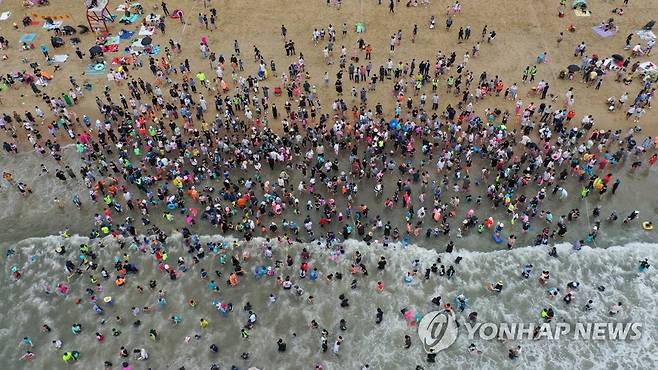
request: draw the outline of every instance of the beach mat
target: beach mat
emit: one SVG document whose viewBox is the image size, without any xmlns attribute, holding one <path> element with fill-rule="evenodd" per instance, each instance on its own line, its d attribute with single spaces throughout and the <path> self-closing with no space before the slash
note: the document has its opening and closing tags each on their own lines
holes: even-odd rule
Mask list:
<svg viewBox="0 0 658 370">
<path fill-rule="evenodd" d="M 131 38 L 134 34 L 135 33 L 131 31 L 127 31 L 122 29 L 118 34 L 120 39 L 122 40 L 126 40 Z"/>
<path fill-rule="evenodd" d="M 97 63 L 99 64 L 91 64 L 87 65 L 85 72 L 86 75 L 104 75 L 105 73 L 105 65 L 101 63 Z"/>
<path fill-rule="evenodd" d="M 12 13 L 10 11 L 6 11 L 1 14 L 0 15 L 0 21 L 3 21 L 9 19 Z"/>
<path fill-rule="evenodd" d="M 141 26 L 138 35 L 141 36 L 150 36 L 154 34 L 154 27 L 149 27 Z"/>
<path fill-rule="evenodd" d="M 587 17 L 591 16 L 591 11 L 587 10 L 584 11 L 578 8 L 579 9 L 574 9 L 574 14 L 579 17 Z"/>
<path fill-rule="evenodd" d="M 139 19 L 140 15 L 138 14 L 132 14 L 128 17 L 125 16 L 125 15 L 120 19 L 119 23 L 128 24 L 132 24 L 136 22 Z"/>
<path fill-rule="evenodd" d="M 68 57 L 68 55 L 67 55 L 61 54 L 63 55 L 56 55 L 53 57 L 53 61 L 57 63 L 63 63 L 67 61 Z"/>
<path fill-rule="evenodd" d="M 641 39 L 645 41 L 656 39 L 656 35 L 650 30 L 639 30 L 635 32 L 639 37 Z"/>
<path fill-rule="evenodd" d="M 62 27 L 63 25 L 63 21 L 55 21 L 51 24 L 44 22 L 43 28 L 47 30 L 50 30 Z"/>
<path fill-rule="evenodd" d="M 23 34 L 20 38 L 19 41 L 22 43 L 28 43 L 33 41 L 36 37 L 37 36 L 36 33 L 31 33 L 27 34 Z"/>
<path fill-rule="evenodd" d="M 593 26 L 595 27 L 592 27 L 593 32 L 604 38 L 613 36 L 617 33 L 613 30 L 605 31 L 602 27 L 598 26 Z"/>
<path fill-rule="evenodd" d="M 121 39 L 120 36 L 109 36 L 106 40 L 104 44 L 104 45 L 108 46 L 109 45 L 116 45 L 120 44 Z"/>
<path fill-rule="evenodd" d="M 132 64 L 133 60 L 134 59 L 130 56 L 125 56 L 123 57 L 114 57 L 111 62 L 112 65 L 121 65 L 122 63 L 131 64 Z"/>
</svg>

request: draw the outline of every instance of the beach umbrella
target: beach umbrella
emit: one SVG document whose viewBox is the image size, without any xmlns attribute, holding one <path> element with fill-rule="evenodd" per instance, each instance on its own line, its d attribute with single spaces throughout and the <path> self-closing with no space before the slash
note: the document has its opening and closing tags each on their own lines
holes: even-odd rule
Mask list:
<svg viewBox="0 0 658 370">
<path fill-rule="evenodd" d="M 83 34 L 89 31 L 89 27 L 88 27 L 84 25 L 77 25 L 77 28 L 81 31 L 79 32 Z"/>
<path fill-rule="evenodd" d="M 612 58 L 618 61 L 620 61 L 624 60 L 624 57 L 622 55 L 618 54 L 614 54 L 613 53 Z"/>
<path fill-rule="evenodd" d="M 152 40 L 148 35 L 141 40 L 141 44 L 144 46 L 150 45 L 152 42 Z"/>
<path fill-rule="evenodd" d="M 76 29 L 71 26 L 67 25 L 66 25 L 62 27 L 63 31 L 68 34 L 73 34 L 77 33 Z"/>
<path fill-rule="evenodd" d="M 399 124 L 399 121 L 396 119 L 392 119 L 389 124 L 389 128 L 398 130 L 400 126 Z"/>
<path fill-rule="evenodd" d="M 53 36 L 51 38 L 51 43 L 54 48 L 58 48 L 64 45 L 64 42 L 62 38 Z"/>
<path fill-rule="evenodd" d="M 90 56 L 93 57 L 97 55 L 101 55 L 103 53 L 101 47 L 97 45 L 95 45 L 89 49 Z"/>
<path fill-rule="evenodd" d="M 581 68 L 577 65 L 573 64 L 569 66 L 568 67 L 569 72 L 576 72 L 580 70 Z"/>
<path fill-rule="evenodd" d="M 655 20 L 652 20 L 646 24 L 643 28 L 643 30 L 651 30 L 654 26 L 656 22 Z"/>
</svg>

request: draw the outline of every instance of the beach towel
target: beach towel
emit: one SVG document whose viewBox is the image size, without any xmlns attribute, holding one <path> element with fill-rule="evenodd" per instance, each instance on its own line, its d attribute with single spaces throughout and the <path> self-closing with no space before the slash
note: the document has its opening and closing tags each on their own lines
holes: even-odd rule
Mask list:
<svg viewBox="0 0 658 370">
<path fill-rule="evenodd" d="M 128 17 L 125 16 L 125 15 L 120 19 L 119 23 L 130 24 L 131 24 L 135 23 L 138 19 L 140 15 L 138 14 L 132 14 Z"/>
<path fill-rule="evenodd" d="M 46 22 L 44 23 L 43 28 L 47 30 L 51 30 L 56 28 L 60 28 L 63 24 L 63 21 L 56 21 L 51 24 L 50 24 Z"/>
<path fill-rule="evenodd" d="M 122 29 L 119 33 L 119 35 L 118 35 L 120 39 L 125 40 L 130 39 L 134 34 L 134 32 L 128 31 Z"/>
<path fill-rule="evenodd" d="M 107 38 L 105 42 L 105 45 L 117 45 L 119 44 L 121 39 L 120 38 L 119 36 L 111 36 Z"/>
<path fill-rule="evenodd" d="M 22 43 L 28 43 L 33 41 L 36 37 L 36 33 L 30 33 L 28 34 L 24 34 L 20 37 L 19 41 Z"/>
<path fill-rule="evenodd" d="M 1 14 L 0 15 L 0 21 L 3 21 L 9 19 L 12 13 L 10 11 L 6 11 Z"/>
<path fill-rule="evenodd" d="M 587 10 L 584 11 L 579 8 L 574 10 L 574 14 L 579 17 L 587 17 L 591 16 L 591 11 Z"/>
<path fill-rule="evenodd" d="M 133 47 L 141 47 L 139 48 L 143 47 L 142 42 L 141 44 L 142 38 L 139 38 L 135 40 L 131 45 Z"/>
<path fill-rule="evenodd" d="M 53 61 L 57 63 L 63 63 L 67 61 L 68 57 L 68 55 L 56 55 L 53 57 Z"/>
<path fill-rule="evenodd" d="M 603 30 L 605 29 L 599 25 L 592 27 L 592 29 L 594 32 L 595 33 L 602 37 L 610 37 L 615 35 L 616 34 L 616 30 L 612 29 L 607 31 Z"/>
<path fill-rule="evenodd" d="M 112 65 L 119 65 L 123 63 L 128 64 L 132 64 L 133 59 L 132 58 L 131 56 L 126 56 L 122 57 L 116 57 L 111 60 Z"/>
<path fill-rule="evenodd" d="M 141 36 L 149 36 L 153 35 L 154 31 L 154 29 L 153 27 L 149 27 L 141 26 L 138 35 Z"/>
<path fill-rule="evenodd" d="M 103 52 L 118 52 L 119 50 L 119 45 L 117 44 L 109 44 L 111 45 L 106 45 L 102 47 Z"/>
<path fill-rule="evenodd" d="M 635 32 L 639 37 L 641 39 L 647 41 L 654 39 L 655 41 L 656 37 L 655 34 L 650 30 L 639 30 Z"/>
<path fill-rule="evenodd" d="M 90 75 L 101 75 L 105 74 L 105 65 L 101 63 L 97 63 L 99 64 L 89 64 L 85 70 L 85 74 Z"/>
</svg>

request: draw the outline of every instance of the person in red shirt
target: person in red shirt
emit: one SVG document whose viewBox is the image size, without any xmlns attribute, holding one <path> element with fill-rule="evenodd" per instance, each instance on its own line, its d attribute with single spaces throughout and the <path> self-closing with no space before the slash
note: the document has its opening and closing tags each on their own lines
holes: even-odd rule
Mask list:
<svg viewBox="0 0 658 370">
<path fill-rule="evenodd" d="M 569 122 L 574 118 L 576 114 L 575 115 L 575 111 L 571 110 L 567 113 L 566 120 L 567 118 L 567 122 Z"/>
</svg>

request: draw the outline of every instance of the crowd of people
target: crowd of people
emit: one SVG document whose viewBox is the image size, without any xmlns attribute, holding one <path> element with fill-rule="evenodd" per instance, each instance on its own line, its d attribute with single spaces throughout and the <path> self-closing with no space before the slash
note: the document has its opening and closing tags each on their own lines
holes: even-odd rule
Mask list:
<svg viewBox="0 0 658 370">
<path fill-rule="evenodd" d="M 300 50 L 282 24 L 280 35 L 288 58 L 282 71 L 256 44 L 248 58 L 236 38 L 233 52 L 215 49 L 205 37 L 199 45 L 199 57 L 209 62 L 215 76 L 206 77 L 203 65 L 189 61 L 194 48 L 171 40 L 162 57 L 144 56 L 145 74 L 138 63 L 122 65 L 125 83 L 117 79 L 100 94 L 85 91 L 77 76 L 71 76 L 68 90 L 41 93 L 42 103 L 24 112 L 3 112 L 0 122 L 6 155 L 32 150 L 39 156 L 53 158 L 58 166 L 53 170 L 42 164 L 43 176 L 52 176 L 62 183 L 84 184 L 87 194 L 72 194 L 70 199 L 53 198 L 56 206 L 91 210 L 90 244 L 80 245 L 81 259 L 66 260 L 70 276 L 88 276 L 87 300 L 104 284 L 134 285 L 143 292 L 135 260 L 124 258 L 108 267 L 94 257 L 105 236 L 114 237 L 121 249 L 154 256 L 164 279 L 181 279 L 192 266 L 223 247 L 201 243 L 196 230 L 202 227 L 249 241 L 262 236 L 264 255 L 297 270 L 300 279 L 316 280 L 321 272 L 330 281 L 351 275 L 353 289 L 361 279 L 374 279 L 360 252 L 352 256 L 351 270 L 331 273 L 312 263 L 310 250 L 294 251 L 295 242 L 319 242 L 332 257 L 344 255 L 343 240 L 356 239 L 383 248 L 393 244 L 422 243 L 423 238 L 437 238 L 451 254 L 465 234 L 481 233 L 512 250 L 534 224 L 534 245 L 551 244 L 568 234 L 571 225 L 580 222 L 581 210 L 575 206 L 567 215 L 552 214 L 551 202 L 566 199 L 588 199 L 594 221 L 585 235 L 568 235 L 576 248 L 593 243 L 605 222 L 617 222 L 617 211 L 601 212 L 607 200 L 621 190 L 620 169 L 650 168 L 656 164 L 658 139 L 643 134 L 638 122 L 656 95 L 651 81 L 624 87 L 626 97 L 612 100 L 634 123 L 612 130 L 598 129 L 595 116 L 575 110 L 575 88 L 549 94 L 549 76 L 543 76 L 534 87 L 537 65 L 524 69 L 520 83 L 505 81 L 493 71 L 472 71 L 468 60 L 486 54 L 486 43 L 495 42 L 496 32 L 486 27 L 471 41 L 471 26 L 460 28 L 457 42 L 471 42 L 474 48 L 460 57 L 455 51 L 437 51 L 434 60 L 419 60 L 396 50 L 402 42 L 414 42 L 419 26 L 415 25 L 406 39 L 400 30 L 392 34 L 387 57 L 385 45 L 370 45 L 360 33 L 356 45 L 336 47 L 349 32 L 345 23 L 340 30 L 332 25 L 311 32 L 315 49 Z M 584 83 L 600 87 L 604 79 L 595 71 L 611 72 L 605 58 L 590 56 L 579 43 L 574 60 L 580 64 Z M 233 271 L 225 273 L 228 286 L 237 286 L 245 274 L 248 257 L 235 242 L 224 257 L 232 261 Z M 292 291 L 312 303 L 313 299 L 282 268 L 261 272 L 277 276 L 270 300 L 275 301 L 280 289 Z M 458 274 L 459 257 L 454 263 L 446 259 L 424 270 L 406 270 L 404 279 Z M 321 53 L 328 69 L 336 63 L 336 73 L 312 77 L 305 65 L 304 54 Z M 338 354 L 347 331 L 331 334 L 315 322 L 310 325 L 321 334 L 321 350 L 326 352 L 333 334 L 333 353 Z M 171 229 L 181 231 L 189 256 L 169 250 L 167 240 Z M 29 179 L 17 179 L 7 171 L 3 176 L 23 197 L 33 197 Z M 72 142 L 84 165 L 77 168 L 62 158 L 63 145 Z M 98 111 L 95 115 L 76 114 L 78 102 L 95 98 Z M 198 273 L 212 291 L 220 289 L 221 270 L 215 278 L 202 268 Z M 248 319 L 240 334 L 246 339 L 258 320 L 250 307 L 243 307 Z M 198 26 L 215 32 L 215 11 L 209 17 L 199 12 Z M 166 294 L 154 279 L 148 286 L 161 305 L 166 304 Z M 445 27 L 449 31 L 453 18 L 462 14 L 457 1 L 449 10 Z M 333 85 L 334 101 L 321 101 L 318 90 Z M 80 353 L 68 350 L 62 357 L 65 363 L 76 361 Z M 33 358 L 31 339 L 26 337 L 24 361 Z M 639 211 L 630 208 L 624 223 L 637 222 Z M 439 298 L 431 301 L 447 311 L 456 309 Z M 121 348 L 123 367 L 128 369 L 129 350 Z M 371 96 L 384 89 L 389 100 L 377 101 Z M 566 183 L 580 187 L 580 194 L 567 194 Z M 146 360 L 149 354 L 142 348 L 135 350 L 135 358 Z M 279 353 L 288 350 L 282 338 L 275 341 Z M 230 302 L 217 305 L 223 313 L 234 309 Z M 382 256 L 375 268 L 384 271 L 387 260 Z M 375 324 L 384 321 L 384 312 L 378 309 Z M 441 104 L 449 96 L 457 97 L 456 104 Z M 510 358 L 519 357 L 521 348 L 510 350 Z M 342 295 L 339 306 L 349 307 L 349 300 Z M 492 284 L 492 292 L 501 292 L 503 284 Z M 425 5 L 430 2 L 410 1 L 407 6 Z M 524 96 L 521 90 L 535 91 L 535 96 Z M 155 341 L 161 333 L 147 329 Z M 273 100 L 285 101 L 282 111 Z M 218 352 L 217 344 L 211 343 L 209 351 Z M 209 324 L 206 318 L 200 319 L 201 328 Z M 391 14 L 398 4 L 390 0 Z M 408 335 L 403 346 L 412 346 Z M 504 107 L 513 101 L 513 111 Z M 173 316 L 174 326 L 182 318 Z"/>
</svg>

